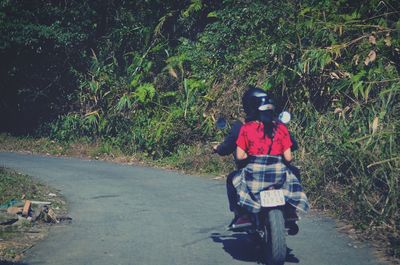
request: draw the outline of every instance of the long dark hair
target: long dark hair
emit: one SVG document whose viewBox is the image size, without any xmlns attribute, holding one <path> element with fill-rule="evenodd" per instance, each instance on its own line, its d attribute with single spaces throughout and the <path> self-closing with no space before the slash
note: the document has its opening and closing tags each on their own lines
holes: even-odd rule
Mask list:
<svg viewBox="0 0 400 265">
<path fill-rule="evenodd" d="M 275 131 L 277 126 L 275 122 L 274 121 L 274 111 L 272 110 L 266 110 L 264 111 L 259 111 L 258 115 L 259 120 L 263 123 L 264 127 L 264 139 L 266 135 L 267 136 L 271 139 L 273 139 Z"/>
</svg>

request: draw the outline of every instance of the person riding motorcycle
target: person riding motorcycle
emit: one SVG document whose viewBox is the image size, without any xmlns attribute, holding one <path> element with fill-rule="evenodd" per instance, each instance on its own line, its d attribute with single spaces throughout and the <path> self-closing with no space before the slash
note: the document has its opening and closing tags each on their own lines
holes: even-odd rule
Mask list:
<svg viewBox="0 0 400 265">
<path fill-rule="evenodd" d="M 245 218 L 244 212 L 238 204 L 238 197 L 236 189 L 233 185 L 232 181 L 233 177 L 237 175 L 238 171 L 247 165 L 245 160 L 240 161 L 236 159 L 236 141 L 239 135 L 240 129 L 243 124 L 240 120 L 236 120 L 232 125 L 230 130 L 227 136 L 225 137 L 223 142 L 217 145 L 213 146 L 214 152 L 222 156 L 230 155 L 232 154 L 234 158 L 236 166 L 236 170 L 228 174 L 226 178 L 226 184 L 227 194 L 229 205 L 230 211 L 234 213 L 234 217 L 228 226 L 229 227 L 241 225 L 242 226 L 248 226 L 252 224 L 249 219 Z"/>
</svg>

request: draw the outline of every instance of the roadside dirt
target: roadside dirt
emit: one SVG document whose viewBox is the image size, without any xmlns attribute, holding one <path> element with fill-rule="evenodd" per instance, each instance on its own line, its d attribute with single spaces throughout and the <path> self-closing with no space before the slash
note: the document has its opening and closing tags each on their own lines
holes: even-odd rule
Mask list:
<svg viewBox="0 0 400 265">
<path fill-rule="evenodd" d="M 355 242 L 348 247 L 357 248 L 359 244 L 367 244 L 372 248 L 374 256 L 383 264 L 400 265 L 400 259 L 395 258 L 393 255 L 388 254 L 391 249 L 390 244 L 387 240 L 386 230 L 382 228 L 382 232 L 377 229 L 373 231 L 371 229 L 364 231 L 362 231 L 346 220 L 339 220 L 332 212 L 324 210 L 318 209 L 314 209 L 309 213 L 313 215 L 325 216 L 334 220 L 336 224 L 336 229 L 337 231 L 346 235 Z"/>
<path fill-rule="evenodd" d="M 71 222 L 71 220 L 67 215 L 67 206 L 65 200 L 59 192 L 52 188 L 39 183 L 32 177 L 33 184 L 28 187 L 35 190 L 35 197 L 41 198 L 46 200 L 46 205 L 41 204 L 34 201 L 30 207 L 28 215 L 22 216 L 22 213 L 6 213 L 12 209 L 16 209 L 23 204 L 25 204 L 25 198 L 7 209 L 6 208 L 0 209 L 0 215 L 4 220 L 9 218 L 10 222 L 3 222 L 0 226 L 0 264 L 13 264 L 21 260 L 25 252 L 31 248 L 39 241 L 46 237 L 51 227 L 56 225 L 58 226 Z M 49 213 L 54 213 L 56 220 L 49 217 Z"/>
</svg>

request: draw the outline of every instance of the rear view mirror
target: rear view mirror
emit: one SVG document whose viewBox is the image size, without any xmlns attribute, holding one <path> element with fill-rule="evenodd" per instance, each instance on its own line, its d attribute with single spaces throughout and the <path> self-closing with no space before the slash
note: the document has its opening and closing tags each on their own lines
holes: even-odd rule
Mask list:
<svg viewBox="0 0 400 265">
<path fill-rule="evenodd" d="M 289 112 L 285 111 L 284 111 L 280 113 L 279 118 L 279 119 L 282 123 L 287 124 L 290 122 L 291 118 L 291 114 Z"/>
<path fill-rule="evenodd" d="M 225 129 L 227 126 L 227 120 L 223 117 L 219 117 L 216 122 L 216 127 L 219 129 Z"/>
</svg>

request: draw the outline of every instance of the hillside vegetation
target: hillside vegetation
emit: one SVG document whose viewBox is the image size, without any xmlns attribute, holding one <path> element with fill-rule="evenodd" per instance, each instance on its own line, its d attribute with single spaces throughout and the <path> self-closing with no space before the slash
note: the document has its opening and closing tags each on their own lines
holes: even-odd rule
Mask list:
<svg viewBox="0 0 400 265">
<path fill-rule="evenodd" d="M 271 92 L 280 108 L 290 110 L 294 117 L 289 129 L 296 134 L 300 147 L 296 157 L 303 170 L 303 183 L 315 206 L 331 209 L 371 236 L 378 235 L 388 243 L 392 255 L 400 256 L 400 187 L 399 182 L 400 144 L 400 2 L 395 0 L 378 0 L 352 1 L 348 0 L 222 1 L 189 0 L 183 1 L 21 1 L 0 0 L 0 67 L 2 96 L 0 103 L 3 131 L 49 137 L 57 142 L 102 141 L 128 155 L 140 152 L 155 159 L 180 159 L 180 166 L 190 168 L 200 160 L 213 163 L 206 151 L 210 141 L 220 140 L 223 134 L 214 129 L 215 119 L 221 115 L 231 119 L 242 116 L 240 97 L 248 84 L 257 85 Z"/>
</svg>

